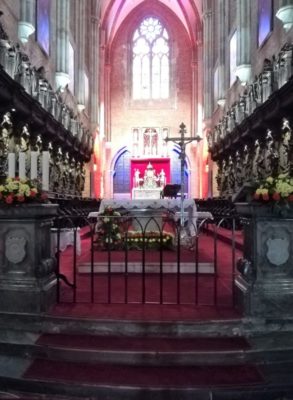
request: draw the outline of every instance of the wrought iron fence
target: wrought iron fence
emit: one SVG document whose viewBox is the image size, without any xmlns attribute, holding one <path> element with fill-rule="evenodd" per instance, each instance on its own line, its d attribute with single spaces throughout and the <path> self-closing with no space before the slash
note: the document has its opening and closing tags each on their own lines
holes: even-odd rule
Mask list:
<svg viewBox="0 0 293 400">
<path fill-rule="evenodd" d="M 156 213 L 148 214 L 148 210 L 140 210 L 138 214 L 134 213 L 122 215 L 118 213 L 100 215 L 94 219 L 73 216 L 59 217 L 55 219 L 52 231 L 52 249 L 57 259 L 58 302 L 80 302 L 112 304 L 179 304 L 234 306 L 234 278 L 237 258 L 241 257 L 241 231 L 235 229 L 235 220 L 231 218 L 223 218 L 218 220 L 202 219 L 187 220 L 183 227 L 172 213 Z"/>
</svg>

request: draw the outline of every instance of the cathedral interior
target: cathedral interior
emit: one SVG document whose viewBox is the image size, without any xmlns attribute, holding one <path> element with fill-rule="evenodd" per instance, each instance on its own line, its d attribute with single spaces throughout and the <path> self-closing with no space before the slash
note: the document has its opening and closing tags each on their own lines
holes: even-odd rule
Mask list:
<svg viewBox="0 0 293 400">
<path fill-rule="evenodd" d="M 293 355 L 293 0 L 0 0 L 0 399 L 171 399 L 227 400 L 254 399 L 293 400 L 292 370 Z"/>
</svg>

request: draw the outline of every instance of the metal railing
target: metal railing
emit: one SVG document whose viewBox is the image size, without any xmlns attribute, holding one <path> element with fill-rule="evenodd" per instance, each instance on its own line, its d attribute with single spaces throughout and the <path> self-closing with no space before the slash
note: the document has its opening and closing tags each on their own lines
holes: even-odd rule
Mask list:
<svg viewBox="0 0 293 400">
<path fill-rule="evenodd" d="M 52 248 L 57 260 L 56 272 L 58 284 L 57 297 L 58 302 L 80 302 L 112 304 L 184 304 L 222 306 L 234 306 L 234 280 L 236 260 L 243 254 L 236 247 L 237 238 L 234 218 L 223 218 L 217 221 L 208 219 L 187 221 L 182 228 L 179 221 L 174 221 L 174 215 L 158 213 L 149 215 L 141 211 L 140 214 L 110 215 L 103 215 L 94 220 L 73 216 L 59 217 L 55 219 L 52 234 L 54 244 Z M 221 237 L 224 232 L 230 243 L 224 243 Z M 222 228 L 229 225 L 230 229 Z"/>
</svg>

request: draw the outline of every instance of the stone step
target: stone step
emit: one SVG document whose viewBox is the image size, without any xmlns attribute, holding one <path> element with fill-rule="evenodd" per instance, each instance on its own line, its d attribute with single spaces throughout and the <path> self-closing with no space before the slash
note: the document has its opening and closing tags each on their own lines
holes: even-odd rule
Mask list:
<svg viewBox="0 0 293 400">
<path fill-rule="evenodd" d="M 244 338 L 238 337 L 179 338 L 135 337 L 81 335 L 57 334 L 44 334 L 39 337 L 31 338 L 27 334 L 27 339 L 19 343 L 16 336 L 10 333 L 9 338 L 4 341 L 0 342 L 0 354 L 5 355 L 35 358 L 36 357 L 53 360 L 86 362 L 93 363 L 97 362 L 109 364 L 138 365 L 191 366 L 220 364 L 228 366 L 232 362 L 236 365 L 245 364 L 248 360 L 253 359 L 253 353 L 249 344 Z"/>
</svg>

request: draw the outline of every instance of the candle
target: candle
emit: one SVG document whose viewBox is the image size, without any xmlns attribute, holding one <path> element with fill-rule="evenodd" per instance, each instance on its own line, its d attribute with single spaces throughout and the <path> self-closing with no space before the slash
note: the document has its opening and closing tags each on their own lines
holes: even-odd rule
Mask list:
<svg viewBox="0 0 293 400">
<path fill-rule="evenodd" d="M 19 152 L 19 178 L 22 179 L 26 179 L 26 153 L 24 152 Z"/>
<path fill-rule="evenodd" d="M 47 191 L 49 190 L 49 165 L 50 155 L 48 151 L 43 151 L 42 154 L 42 190 Z"/>
<path fill-rule="evenodd" d="M 37 179 L 38 177 L 38 152 L 34 151 L 32 151 L 31 154 L 31 167 L 30 174 L 31 180 Z"/>
<path fill-rule="evenodd" d="M 9 153 L 8 156 L 8 177 L 13 178 L 15 178 L 15 162 L 16 158 L 15 157 L 15 153 Z"/>
</svg>

